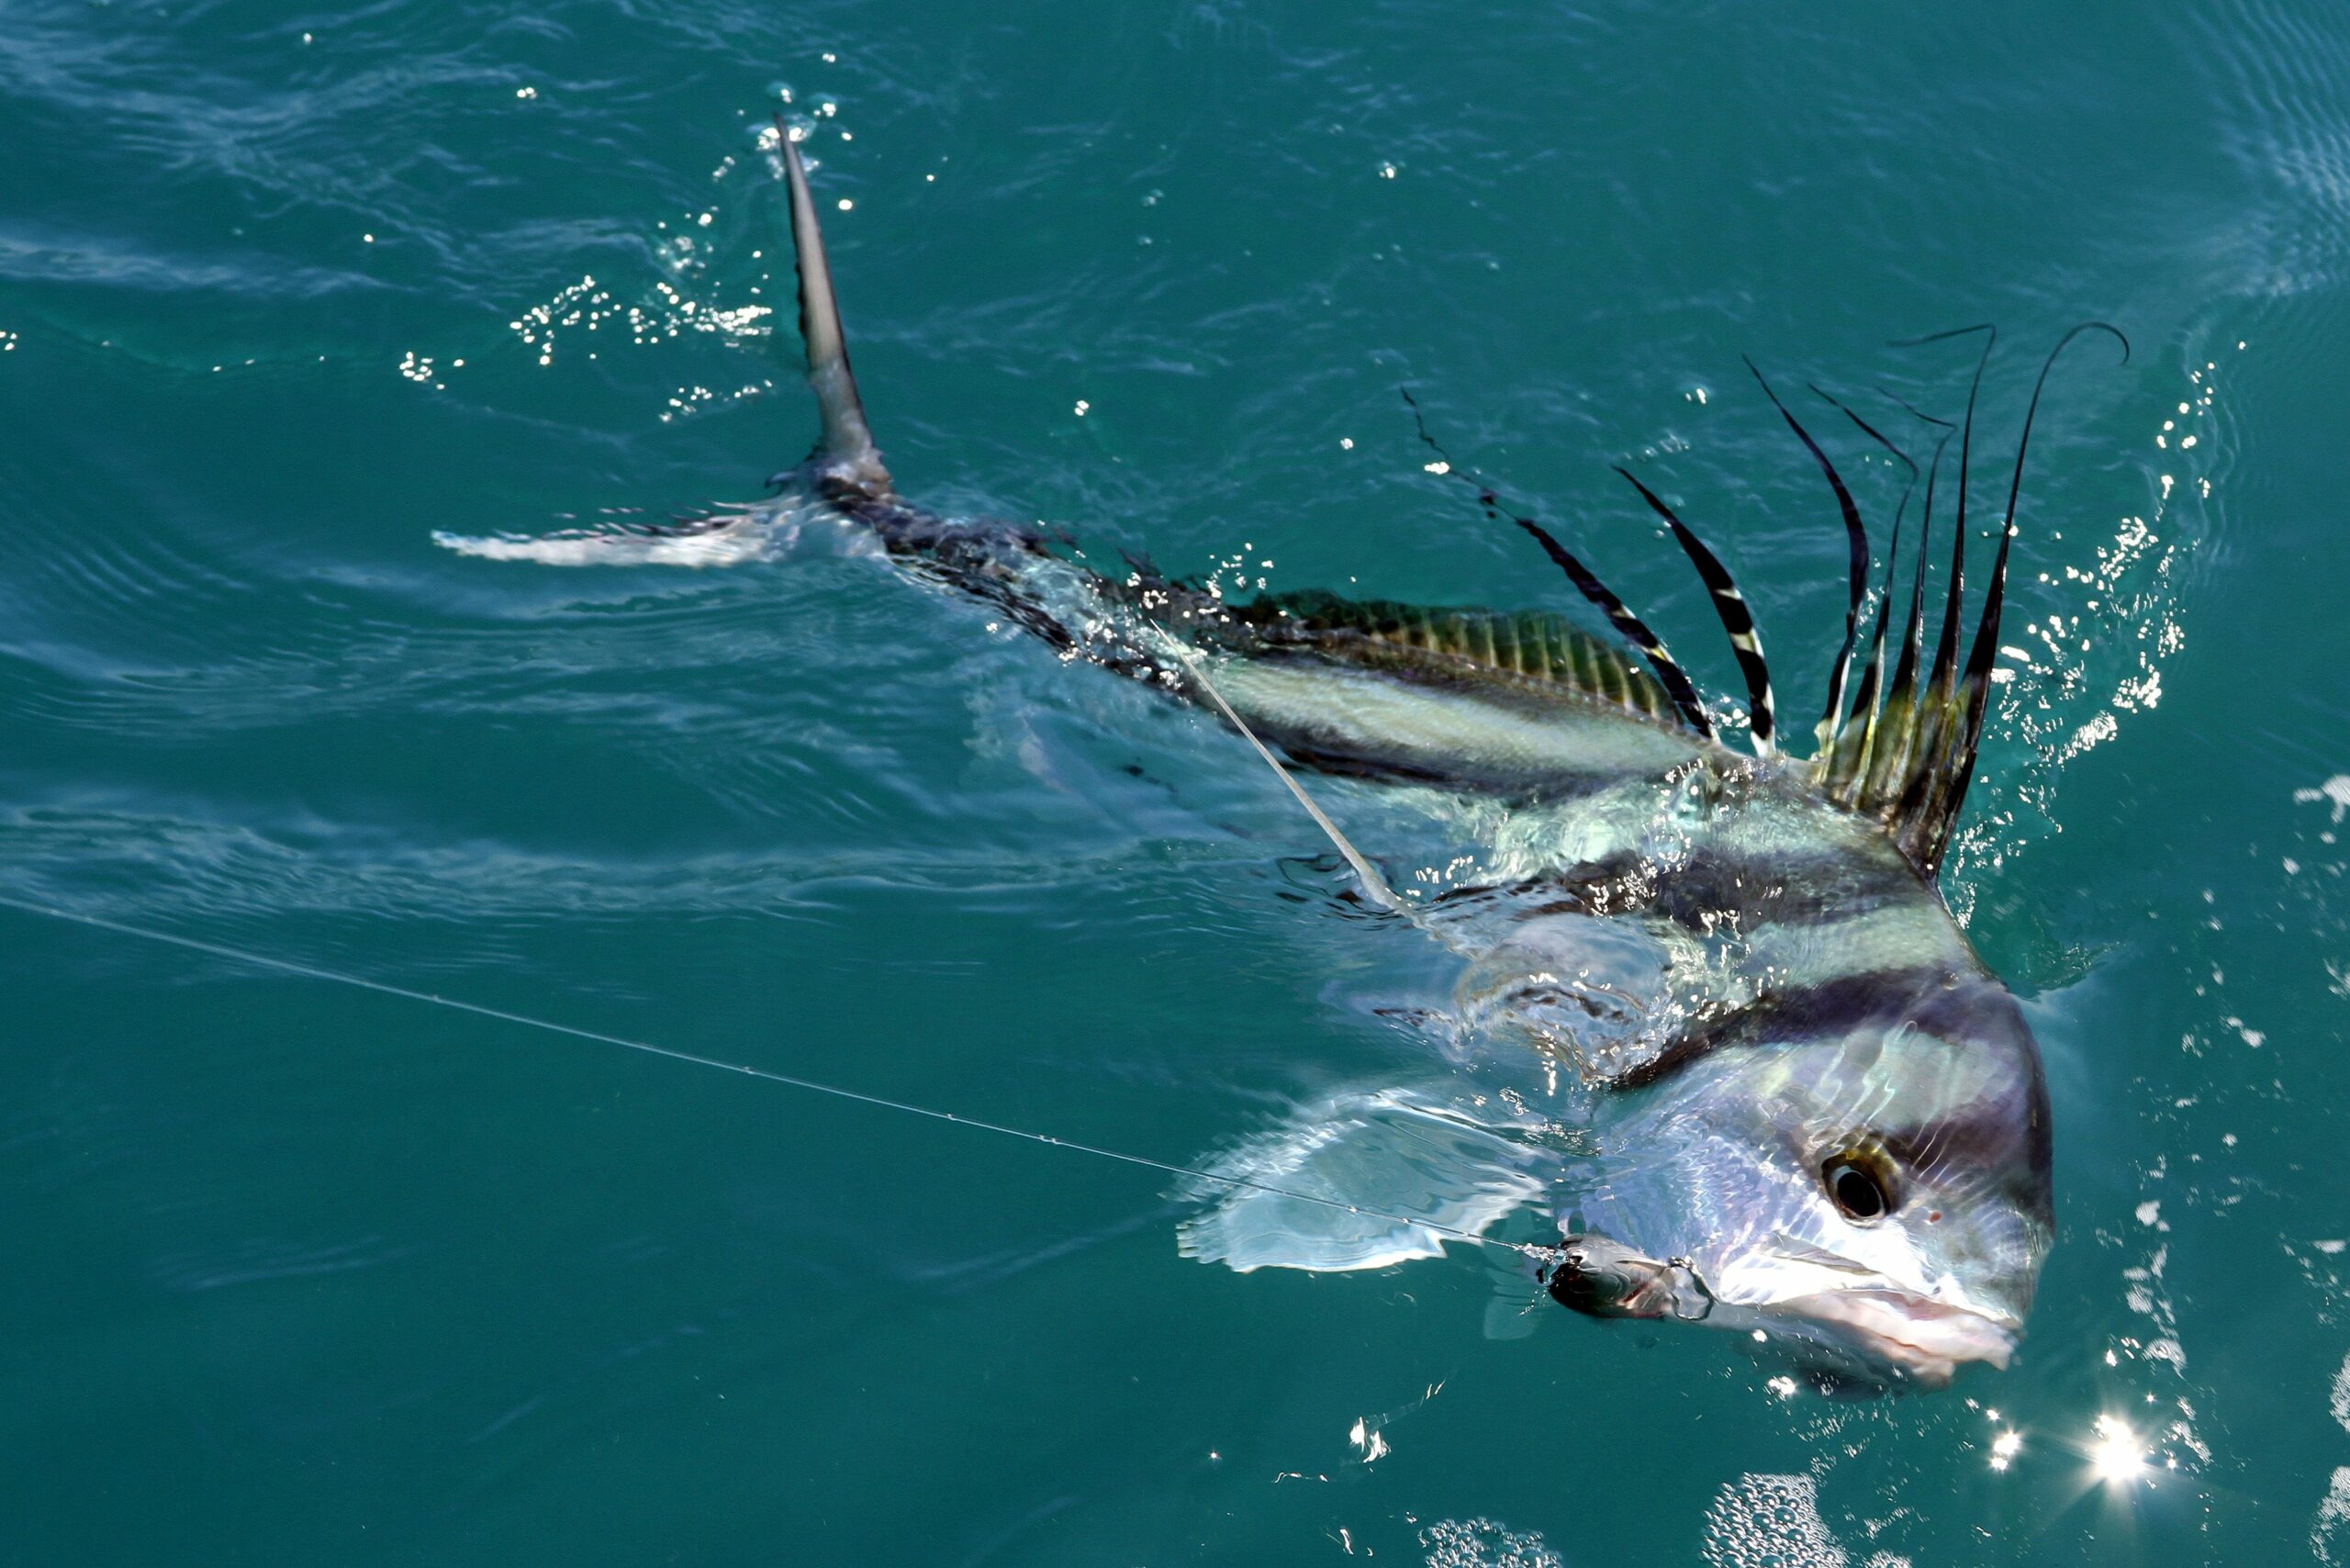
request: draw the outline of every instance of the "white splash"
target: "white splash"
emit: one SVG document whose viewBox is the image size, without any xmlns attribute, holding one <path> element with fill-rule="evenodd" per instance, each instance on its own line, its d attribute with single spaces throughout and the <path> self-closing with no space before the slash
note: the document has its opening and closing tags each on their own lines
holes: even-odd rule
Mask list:
<svg viewBox="0 0 2350 1568">
<path fill-rule="evenodd" d="M 2296 789 L 2293 793 L 2294 801 L 2300 803 L 2312 803 L 2323 801 L 2333 803 L 2331 822 L 2336 824 L 2343 823 L 2346 812 L 2350 812 L 2350 774 L 2338 774 L 2329 778 L 2316 789 Z"/>
<path fill-rule="evenodd" d="M 1748 1473 L 1725 1485 L 1707 1512 L 1703 1560 L 1713 1568 L 1845 1568 L 1851 1559 L 1826 1527 L 1818 1508 L 1817 1483 L 1810 1475 Z"/>
<path fill-rule="evenodd" d="M 560 531 L 537 537 L 512 533 L 469 535 L 436 531 L 431 540 L 443 548 L 476 558 L 561 566 L 667 566 L 702 569 L 812 556 L 878 556 L 885 552 L 871 531 L 837 515 L 789 509 L 750 509 L 667 529 L 632 529 L 616 525 Z"/>
<path fill-rule="evenodd" d="M 2321 1563 L 2333 1565 L 2344 1561 L 2334 1553 L 2335 1539 L 2346 1520 L 2350 1522 L 2350 1466 L 2343 1466 L 2333 1471 L 2327 1494 L 2322 1500 L 2311 1529 L 2311 1545 L 2313 1557 Z"/>
<path fill-rule="evenodd" d="M 1565 1568 L 1560 1556 L 1549 1548 L 1538 1531 L 1515 1532 L 1492 1520 L 1481 1518 L 1464 1520 L 1441 1520 L 1420 1530 L 1419 1542 L 1427 1551 L 1426 1568 Z"/>
</svg>

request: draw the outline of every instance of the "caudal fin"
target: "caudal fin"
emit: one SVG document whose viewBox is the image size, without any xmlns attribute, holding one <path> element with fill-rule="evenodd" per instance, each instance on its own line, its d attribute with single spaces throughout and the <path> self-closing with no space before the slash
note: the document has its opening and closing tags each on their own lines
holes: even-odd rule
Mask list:
<svg viewBox="0 0 2350 1568">
<path fill-rule="evenodd" d="M 811 458 L 822 476 L 877 497 L 892 493 L 892 482 L 873 441 L 849 363 L 826 253 L 804 164 L 790 131 L 778 117 L 777 129 L 789 190 L 790 227 L 797 263 L 800 329 L 806 349 L 809 382 L 817 398 L 822 423 L 820 441 Z"/>
</svg>

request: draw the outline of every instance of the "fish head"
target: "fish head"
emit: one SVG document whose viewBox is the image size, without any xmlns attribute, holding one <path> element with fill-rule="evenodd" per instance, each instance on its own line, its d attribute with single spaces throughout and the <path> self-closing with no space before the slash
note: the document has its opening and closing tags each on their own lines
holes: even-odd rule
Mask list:
<svg viewBox="0 0 2350 1568">
<path fill-rule="evenodd" d="M 2008 1364 L 2053 1237 L 2048 1101 L 2038 1049 L 2012 997 L 1986 976 L 1902 984 L 1823 1027 L 1820 1016 L 1708 1050 L 1626 1098 L 1636 1102 L 1613 1126 L 1606 1173 L 1561 1215 L 1567 1237 L 1550 1290 L 1563 1304 L 1603 1316 L 1668 1316 L 1751 1331 L 1760 1342 L 1822 1372 L 1884 1384 L 1942 1386 L 1968 1361 Z"/>
</svg>

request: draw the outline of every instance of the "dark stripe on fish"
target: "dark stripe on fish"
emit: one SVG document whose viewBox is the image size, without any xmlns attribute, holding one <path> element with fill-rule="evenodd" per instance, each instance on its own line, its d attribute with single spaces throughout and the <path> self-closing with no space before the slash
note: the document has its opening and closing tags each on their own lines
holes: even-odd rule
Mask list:
<svg viewBox="0 0 2350 1568">
<path fill-rule="evenodd" d="M 2009 1096 L 1977 1101 L 1925 1126 L 1879 1130 L 1874 1135 L 1886 1152 L 1907 1171 L 1930 1176 L 1942 1172 L 1995 1171 L 2016 1163 L 2015 1156 L 2022 1156 L 2014 1179 L 2002 1185 L 2006 1195 L 2046 1223 L 2050 1217 L 2047 1198 L 2053 1166 L 2053 1142 L 2044 1078 L 2019 1073 Z"/>
<path fill-rule="evenodd" d="M 1729 916 L 1740 924 L 1818 924 L 1850 919 L 1919 899 L 1919 883 L 1908 868 L 1890 859 L 1874 863 L 1841 850 L 1747 857 L 1700 847 L 1666 865 L 1645 852 L 1629 850 L 1504 887 L 1463 890 L 1438 895 L 1434 903 L 1486 897 L 1544 898 L 1517 913 L 1520 919 L 1561 915 L 1660 917 L 1698 933 L 1712 933 Z"/>
<path fill-rule="evenodd" d="M 1979 973 L 1964 974 L 1939 964 L 1854 973 L 1791 991 L 1772 991 L 1702 1020 L 1674 1037 L 1654 1057 L 1608 1081 L 1609 1088 L 1626 1090 L 1650 1086 L 1699 1059 L 1725 1049 L 1808 1041 L 1836 1041 L 1868 1025 L 1907 1025 L 1930 1036 L 1957 1044 L 2009 1027 L 2017 1010 L 2013 998 L 1997 982 Z"/>
</svg>

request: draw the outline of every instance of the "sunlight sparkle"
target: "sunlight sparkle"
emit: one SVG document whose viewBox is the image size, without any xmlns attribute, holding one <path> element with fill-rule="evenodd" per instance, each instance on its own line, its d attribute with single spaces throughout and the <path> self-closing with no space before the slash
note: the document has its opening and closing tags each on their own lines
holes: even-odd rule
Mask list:
<svg viewBox="0 0 2350 1568">
<path fill-rule="evenodd" d="M 2110 1416 L 2099 1416 L 2095 1426 L 2097 1437 L 2089 1450 L 2090 1463 L 2098 1477 L 2111 1485 L 2122 1485 L 2139 1478 L 2146 1470 L 2146 1458 L 2136 1435 L 2127 1424 Z"/>
</svg>

